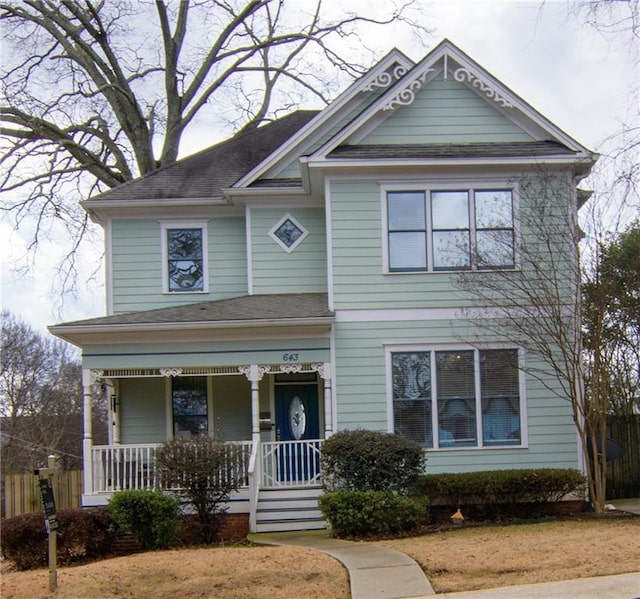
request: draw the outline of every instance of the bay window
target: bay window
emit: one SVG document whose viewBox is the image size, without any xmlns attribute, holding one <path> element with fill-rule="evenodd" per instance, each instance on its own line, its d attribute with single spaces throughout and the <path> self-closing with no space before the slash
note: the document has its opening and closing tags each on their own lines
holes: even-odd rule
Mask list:
<svg viewBox="0 0 640 599">
<path fill-rule="evenodd" d="M 393 425 L 394 432 L 415 441 L 428 448 L 519 446 L 522 442 L 520 377 L 517 349 L 466 349 L 440 351 L 429 350 L 409 351 L 394 351 L 390 353 Z"/>
</svg>

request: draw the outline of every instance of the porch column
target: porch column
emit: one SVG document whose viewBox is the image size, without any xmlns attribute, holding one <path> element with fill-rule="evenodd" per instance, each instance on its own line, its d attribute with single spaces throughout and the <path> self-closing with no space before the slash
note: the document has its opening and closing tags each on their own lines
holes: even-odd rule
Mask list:
<svg viewBox="0 0 640 599">
<path fill-rule="evenodd" d="M 259 442 L 260 436 L 260 424 L 259 387 L 259 382 L 270 369 L 268 366 L 260 366 L 254 365 L 239 367 L 239 371 L 245 375 L 251 384 L 251 398 L 252 420 L 252 443 Z"/>
<path fill-rule="evenodd" d="M 88 369 L 83 369 L 82 375 L 83 395 L 83 474 L 84 494 L 93 494 L 93 488 L 92 435 L 92 372 Z"/>
<path fill-rule="evenodd" d="M 324 411 L 325 433 L 324 437 L 325 439 L 329 437 L 333 434 L 333 429 L 332 424 L 333 420 L 332 413 L 332 404 L 331 375 L 331 363 L 324 363 L 322 364 L 314 364 L 313 368 L 323 380 L 324 393 L 323 395 Z"/>
<path fill-rule="evenodd" d="M 119 409 L 118 386 L 118 381 L 113 379 L 105 379 L 106 390 L 105 392 L 108 409 L 109 421 L 109 444 L 120 444 L 120 416 Z"/>
</svg>

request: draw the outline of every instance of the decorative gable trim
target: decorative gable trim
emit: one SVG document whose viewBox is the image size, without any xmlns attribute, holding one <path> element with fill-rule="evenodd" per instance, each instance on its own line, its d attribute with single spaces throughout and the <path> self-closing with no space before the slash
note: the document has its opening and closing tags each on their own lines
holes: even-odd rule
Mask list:
<svg viewBox="0 0 640 599">
<path fill-rule="evenodd" d="M 512 108 L 515 106 L 511 102 L 502 96 L 490 85 L 477 75 L 465 68 L 461 67 L 454 71 L 453 76 L 455 80 L 462 83 L 467 82 L 471 83 L 472 87 L 475 87 L 485 94 L 488 98 L 493 100 L 504 107 L 508 108 Z"/>
<path fill-rule="evenodd" d="M 410 80 L 405 87 L 399 90 L 386 104 L 382 106 L 382 110 L 387 111 L 392 110 L 399 106 L 403 106 L 410 105 L 415 99 L 417 93 L 425 84 L 429 74 L 436 70 L 432 68 L 428 68 Z"/>
<path fill-rule="evenodd" d="M 445 39 L 419 63 L 375 102 L 338 132 L 305 161 L 309 164 L 319 164 L 337 147 L 344 143 L 355 144 L 372 130 L 398 106 L 406 106 L 413 102 L 418 91 L 424 87 L 429 78 L 441 73 L 446 77 L 451 76 L 460 83 L 464 84 L 497 104 L 496 108 L 535 139 L 549 139 L 554 140 L 566 146 L 581 157 L 593 158 L 594 154 L 567 134 L 511 91 L 450 41 Z"/>
<path fill-rule="evenodd" d="M 247 187 L 266 173 L 284 159 L 293 155 L 301 155 L 341 118 L 341 113 L 345 112 L 356 97 L 362 92 L 371 91 L 385 79 L 384 75 L 390 68 L 394 68 L 394 76 L 401 76 L 401 71 L 407 72 L 413 67 L 415 63 L 395 47 L 367 73 L 344 91 L 296 134 L 274 152 L 235 183 L 232 187 L 237 188 Z M 394 82 L 390 78 L 389 86 Z"/>
<path fill-rule="evenodd" d="M 361 93 L 372 91 L 376 88 L 384 89 L 390 86 L 391 84 L 400 79 L 408 72 L 408 68 L 402 64 L 398 64 L 392 69 L 388 70 L 375 77 L 369 84 L 362 88 Z"/>
</svg>

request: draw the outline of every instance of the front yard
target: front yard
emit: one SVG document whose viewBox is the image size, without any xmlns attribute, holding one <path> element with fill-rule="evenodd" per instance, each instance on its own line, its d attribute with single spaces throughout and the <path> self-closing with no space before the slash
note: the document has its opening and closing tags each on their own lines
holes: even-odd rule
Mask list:
<svg viewBox="0 0 640 599">
<path fill-rule="evenodd" d="M 453 591 L 623 573 L 637 571 L 640 563 L 640 518 L 604 517 L 503 526 L 486 526 L 430 533 L 423 536 L 377 542 L 405 552 L 421 564 L 437 592 Z M 151 552 L 104 560 L 90 564 L 59 569 L 57 599 L 85 599 L 143 598 L 153 595 L 155 599 L 213 597 L 218 599 L 283 598 L 349 598 L 349 586 L 346 572 L 334 559 L 307 549 L 296 547 L 231 546 Z M 0 595 L 5 599 L 22 599 L 26 597 L 48 597 L 48 573 L 46 569 L 24 572 L 12 572 L 9 564 L 3 563 Z"/>
</svg>

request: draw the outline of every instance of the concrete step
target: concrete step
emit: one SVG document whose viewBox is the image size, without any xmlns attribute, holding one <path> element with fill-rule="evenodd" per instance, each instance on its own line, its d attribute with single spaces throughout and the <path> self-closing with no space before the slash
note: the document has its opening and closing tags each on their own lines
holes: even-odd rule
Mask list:
<svg viewBox="0 0 640 599">
<path fill-rule="evenodd" d="M 314 530 L 327 529 L 327 523 L 321 519 L 315 519 L 313 520 L 286 520 L 263 522 L 257 522 L 256 527 L 256 532 L 280 532 L 295 531 Z"/>
</svg>

